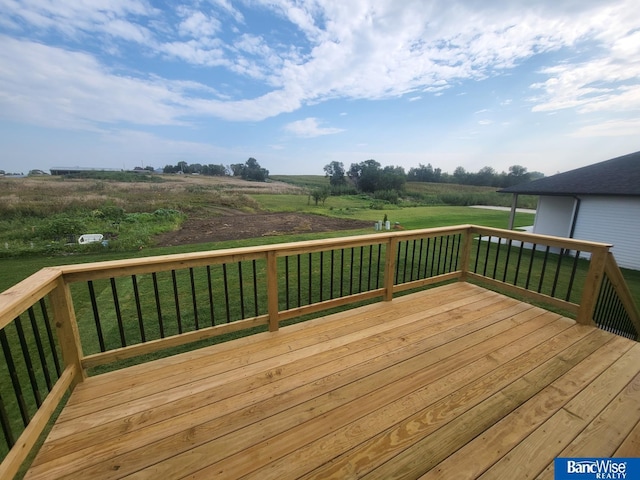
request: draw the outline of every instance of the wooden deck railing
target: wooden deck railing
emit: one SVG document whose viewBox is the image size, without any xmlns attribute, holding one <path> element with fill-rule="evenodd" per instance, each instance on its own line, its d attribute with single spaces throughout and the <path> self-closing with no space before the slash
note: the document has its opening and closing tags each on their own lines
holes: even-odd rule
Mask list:
<svg viewBox="0 0 640 480">
<path fill-rule="evenodd" d="M 85 378 L 87 369 L 244 330 L 277 330 L 282 322 L 324 310 L 376 299 L 390 300 L 399 292 L 451 280 L 475 282 L 570 312 L 580 323 L 593 324 L 637 340 L 640 324 L 637 309 L 607 245 L 475 226 L 462 226 L 369 235 L 48 268 L 0 294 L 0 342 L 5 362 L 0 366 L 0 423 L 2 427 L 0 478 L 12 478 L 68 391 Z M 24 316 L 30 318 L 26 329 Z"/>
</svg>

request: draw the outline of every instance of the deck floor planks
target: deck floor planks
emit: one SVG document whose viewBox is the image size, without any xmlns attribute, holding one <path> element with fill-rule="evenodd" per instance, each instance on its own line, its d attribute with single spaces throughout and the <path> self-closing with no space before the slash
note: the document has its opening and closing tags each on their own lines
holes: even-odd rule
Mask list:
<svg viewBox="0 0 640 480">
<path fill-rule="evenodd" d="M 27 479 L 50 478 L 239 478 L 331 478 L 328 473 L 339 472 L 334 478 L 358 478 L 367 472 L 373 477 L 415 478 L 433 468 L 424 478 L 446 478 L 448 460 L 465 451 L 481 456 L 483 434 L 498 440 L 500 427 L 515 430 L 511 443 L 496 445 L 500 453 L 473 475 L 499 479 L 500 463 L 516 461 L 521 444 L 529 447 L 539 432 L 566 419 L 560 413 L 589 411 L 588 421 L 562 439 L 562 448 L 581 448 L 580 432 L 589 427 L 604 432 L 611 449 L 634 450 L 639 422 L 623 423 L 620 416 L 638 403 L 638 385 L 632 382 L 640 358 L 632 342 L 592 328 L 580 326 L 551 313 L 468 284 L 457 283 L 281 329 L 275 333 L 262 334 L 88 379 L 74 394 L 30 470 Z M 526 473 L 529 477 L 544 473 L 548 460 Z M 613 390 L 609 399 L 599 394 L 593 384 Z M 580 399 L 598 397 L 595 410 Z M 613 422 L 621 423 L 615 434 L 605 429 Z M 434 454 L 425 462 L 425 451 Z M 613 377 L 627 376 L 627 383 Z M 163 371 L 167 376 L 163 391 Z"/>
<path fill-rule="evenodd" d="M 400 337 L 395 344 L 390 341 L 383 343 L 377 342 L 376 348 L 386 355 L 387 351 L 393 349 L 398 350 L 396 357 L 400 358 L 413 356 L 410 344 Z M 444 334 L 446 335 L 450 332 L 455 332 L 456 328 L 456 321 L 451 321 L 448 315 L 443 314 L 442 321 L 433 325 L 434 330 L 430 333 L 436 333 L 441 329 L 449 329 Z M 41 460 L 46 460 L 46 456 L 59 457 L 63 452 L 59 450 L 55 451 L 51 446 L 56 444 L 55 440 L 45 447 L 42 457 L 45 457 Z M 503 304 L 497 301 L 499 298 L 494 297 L 494 306 L 489 305 L 476 311 L 479 315 L 483 312 L 491 311 L 497 308 L 504 308 Z M 188 403 L 196 403 L 201 407 L 203 398 L 197 398 L 195 401 L 192 396 L 185 397 L 186 403 L 179 405 L 185 409 L 189 408 Z M 366 362 L 368 357 L 359 358 L 357 349 L 349 352 L 350 356 L 357 355 L 353 358 L 359 363 Z M 322 365 L 316 366 L 317 361 L 322 359 L 316 357 L 311 357 L 311 362 L 321 374 L 326 372 L 322 369 Z M 255 388 L 247 388 L 244 389 L 249 392 L 248 398 L 255 400 Z M 86 445 L 91 442 L 89 442 L 85 431 L 81 432 L 82 438 L 78 439 Z M 421 335 L 425 335 L 428 339 L 431 328 L 422 328 Z M 337 365 L 331 371 L 339 370 L 339 358 L 332 358 L 333 363 Z M 398 329 L 394 332 L 401 336 L 411 332 Z M 169 419 L 175 416 L 175 409 L 171 408 L 167 415 Z M 97 438 L 104 441 L 104 430 L 102 427 Z M 282 393 L 281 390 L 276 392 L 266 392 L 265 397 L 270 398 L 275 393 Z M 300 384 L 305 385 L 311 379 L 307 378 L 301 378 Z M 69 437 L 63 437 L 64 442 L 57 442 L 62 443 L 68 447 L 69 443 Z M 512 307 L 514 312 L 523 310 L 520 306 L 516 305 Z M 112 425 L 116 429 L 115 436 L 122 433 L 117 425 Z M 334 350 L 327 352 L 329 357 L 336 357 Z M 420 335 L 414 334 L 410 337 L 414 340 L 421 338 Z M 126 421 L 126 426 L 131 429 L 132 421 Z M 435 346 L 440 344 L 442 340 L 433 340 Z M 485 324 L 481 321 L 476 321 L 479 327 Z M 497 331 L 492 332 L 487 332 L 487 335 L 495 334 Z M 372 350 L 371 355 L 375 354 L 376 350 Z M 419 328 L 419 324 L 411 328 Z M 221 405 L 218 404 L 216 406 L 218 410 Z M 168 404 L 170 408 L 175 404 Z M 421 349 L 428 348 L 422 345 Z M 510 310 L 504 310 L 507 314 Z M 465 325 L 457 325 L 460 327 Z M 157 411 L 153 415 L 157 415 Z M 503 328 L 508 328 L 508 325 Z M 183 409 L 178 410 L 183 412 Z M 54 440 L 57 437 L 53 436 Z M 479 301 L 476 305 L 479 305 Z M 332 365 L 328 365 L 330 368 Z M 449 338 L 454 338 L 450 336 Z"/>
<path fill-rule="evenodd" d="M 614 392 L 621 392 L 640 369 L 640 343 L 627 351 L 615 362 L 549 419 L 533 432 L 479 478 L 488 479 L 504 478 L 505 475 L 520 477 L 528 476 L 533 478 L 546 469 L 550 471 L 553 459 L 557 457 L 611 401 Z"/>
<path fill-rule="evenodd" d="M 526 316 L 530 315 L 526 312 L 531 311 L 530 307 L 519 304 L 510 301 L 506 304 L 511 304 L 511 307 L 505 308 L 504 302 L 500 301 L 497 305 L 499 308 L 501 304 L 503 309 L 496 313 L 490 314 L 485 321 L 480 320 L 476 321 L 478 327 L 498 321 L 501 317 L 508 317 L 510 314 L 522 312 Z M 412 353 L 410 344 L 408 344 L 405 340 L 404 345 L 400 345 L 395 354 L 387 359 L 393 363 L 403 358 L 407 358 L 414 362 L 422 362 L 426 364 L 434 361 L 442 355 L 435 351 L 429 356 L 432 358 L 425 358 L 423 361 L 415 357 L 416 352 L 421 352 L 429 346 L 426 344 L 422 345 L 418 351 Z M 467 335 L 459 339 L 459 341 L 448 344 L 446 349 L 439 347 L 435 350 L 443 351 L 446 355 L 450 356 L 461 348 L 468 348 L 469 345 L 474 343 L 469 343 L 473 335 Z M 500 332 L 491 325 L 489 327 L 484 329 L 474 336 L 478 337 L 475 343 L 481 340 L 495 336 L 495 334 Z M 362 377 L 369 373 L 372 367 L 376 365 L 370 361 L 362 365 L 363 369 L 361 368 L 353 377 L 354 380 Z M 426 340 L 432 342 L 434 347 L 442 344 L 442 339 L 435 338 L 430 341 L 428 337 Z M 176 448 L 175 442 L 169 445 L 169 453 L 175 454 Z M 506 325 L 499 325 L 503 331 L 514 326 L 508 322 Z M 443 333 L 446 335 L 455 330 L 461 330 L 458 328 L 454 328 Z M 91 458 L 95 458 L 95 452 L 91 452 Z M 477 310 L 476 314 L 482 313 L 483 309 Z M 363 359 L 358 358 L 358 363 L 362 364 Z M 91 474 L 96 475 L 96 471 L 92 471 Z M 120 465 L 119 467 L 121 471 L 124 467 Z M 305 380 L 300 384 L 306 385 Z M 235 424 L 239 423 L 237 419 L 234 423 Z M 320 366 L 321 371 L 325 367 Z M 322 385 L 323 388 L 329 385 Z M 286 405 L 279 407 L 282 409 Z M 457 336 L 462 334 L 460 331 Z M 430 330 L 427 327 L 425 331 Z M 207 433 L 205 430 L 205 439 Z M 82 460 L 82 455 L 79 459 Z M 486 310 L 489 307 L 485 307 Z"/>
<path fill-rule="evenodd" d="M 379 428 L 376 421 L 390 422 L 393 416 L 412 411 L 422 402 L 428 402 L 430 398 L 438 398 L 438 393 L 451 387 L 452 383 L 442 377 L 449 371 L 462 382 L 471 380 L 483 369 L 491 368 L 496 362 L 478 362 L 482 355 L 489 353 L 500 345 L 496 338 L 485 341 L 485 352 L 479 347 L 465 351 L 466 358 L 461 355 L 450 357 L 428 368 L 420 370 L 422 362 L 410 361 L 415 365 L 406 368 L 405 377 L 398 379 L 391 375 L 392 382 L 372 390 L 375 385 L 356 389 L 346 398 L 352 401 L 331 411 L 330 415 L 313 416 L 304 424 L 297 425 L 284 432 L 273 425 L 273 418 L 263 425 L 273 436 L 265 440 L 263 444 L 258 443 L 247 449 L 246 444 L 241 442 L 234 454 L 227 444 L 218 447 L 228 449 L 220 455 L 233 453 L 217 464 L 209 466 L 203 465 L 204 469 L 195 473 L 195 478 L 205 478 L 217 475 L 232 477 L 252 472 L 262 462 L 281 457 L 279 464 L 290 475 L 295 475 L 291 468 L 294 464 L 306 468 L 299 458 L 305 458 L 307 463 L 312 460 L 316 462 L 331 448 L 336 449 L 340 444 L 341 437 L 334 435 L 315 441 L 316 438 L 340 428 L 352 430 L 354 421 L 359 420 L 355 430 L 364 435 L 361 424 L 365 422 L 373 423 L 373 429 Z M 282 473 L 272 467 L 268 470 L 259 471 L 260 478 L 271 478 Z M 185 458 L 177 458 L 176 467 L 187 472 Z M 516 332 L 514 327 L 512 335 L 522 334 L 523 328 Z M 186 457 L 202 452 L 187 452 Z M 210 446 L 205 446 L 207 451 L 217 449 Z M 147 478 L 144 473 L 135 478 Z M 305 440 L 312 443 L 303 447 Z M 245 461 L 248 454 L 252 462 Z M 266 449 L 264 444 L 274 446 Z M 284 456 L 294 456 L 293 460 Z M 206 463 L 212 460 L 208 457 Z"/>
<path fill-rule="evenodd" d="M 593 352 L 587 352 L 588 356 L 513 412 L 457 451 L 421 477 L 421 480 L 444 480 L 452 478 L 476 478 L 496 462 L 557 411 L 608 367 L 634 344 L 621 337 L 612 338 L 604 334 L 605 343 Z"/>
</svg>

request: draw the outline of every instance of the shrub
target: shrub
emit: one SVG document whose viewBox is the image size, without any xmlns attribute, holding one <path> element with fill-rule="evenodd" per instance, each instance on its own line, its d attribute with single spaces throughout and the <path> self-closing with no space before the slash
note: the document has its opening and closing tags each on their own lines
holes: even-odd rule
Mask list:
<svg viewBox="0 0 640 480">
<path fill-rule="evenodd" d="M 377 200 L 381 200 L 393 204 L 399 204 L 399 193 L 395 190 L 382 190 L 374 192 L 374 198 Z"/>
</svg>

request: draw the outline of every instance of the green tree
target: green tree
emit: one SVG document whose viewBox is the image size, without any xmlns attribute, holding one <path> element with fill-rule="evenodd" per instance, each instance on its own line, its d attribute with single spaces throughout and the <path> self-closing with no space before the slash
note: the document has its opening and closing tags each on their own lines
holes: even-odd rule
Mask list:
<svg viewBox="0 0 640 480">
<path fill-rule="evenodd" d="M 378 186 L 382 172 L 380 163 L 372 159 L 370 159 L 356 164 L 351 164 L 348 174 L 349 178 L 353 181 L 357 189 L 363 192 L 369 193 L 373 193 Z"/>
<path fill-rule="evenodd" d="M 315 205 L 318 206 L 319 201 L 324 205 L 326 200 L 330 195 L 331 192 L 329 187 L 323 186 L 325 187 L 320 187 L 316 188 L 311 191 L 311 195 L 315 202 Z"/>
<path fill-rule="evenodd" d="M 264 182 L 268 178 L 269 172 L 268 170 L 261 167 L 256 159 L 251 157 L 243 164 L 232 164 L 230 167 L 234 176 L 239 176 L 245 180 L 256 181 L 260 181 Z"/>
<path fill-rule="evenodd" d="M 333 161 L 329 164 L 324 166 L 325 176 L 329 177 L 331 187 L 337 187 L 345 185 L 346 181 L 344 165 L 343 162 Z"/>
</svg>

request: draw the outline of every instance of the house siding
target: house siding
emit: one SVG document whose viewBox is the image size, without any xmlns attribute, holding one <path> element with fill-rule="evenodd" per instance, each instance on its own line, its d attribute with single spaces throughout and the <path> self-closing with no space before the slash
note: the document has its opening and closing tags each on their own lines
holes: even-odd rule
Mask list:
<svg viewBox="0 0 640 480">
<path fill-rule="evenodd" d="M 618 263 L 622 267 L 640 270 L 640 247 L 638 246 L 640 237 L 640 197 L 591 197 L 587 196 L 582 198 L 573 237 L 579 239 L 614 244 L 612 251 Z"/>
</svg>

